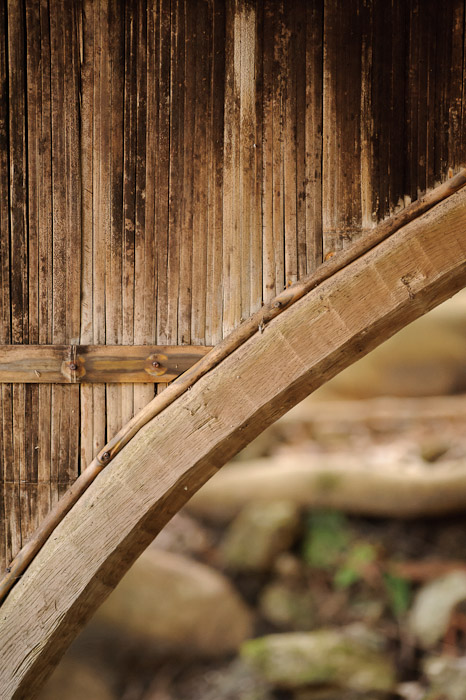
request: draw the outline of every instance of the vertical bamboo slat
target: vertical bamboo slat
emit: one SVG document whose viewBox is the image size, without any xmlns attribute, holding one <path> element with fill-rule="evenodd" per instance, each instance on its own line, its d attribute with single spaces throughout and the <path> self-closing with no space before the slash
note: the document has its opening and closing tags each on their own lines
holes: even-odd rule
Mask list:
<svg viewBox="0 0 466 700">
<path fill-rule="evenodd" d="M 155 130 L 149 127 L 154 123 L 155 109 L 149 109 L 148 92 L 150 81 L 154 81 L 154 61 L 150 59 L 149 46 L 154 30 L 154 7 L 149 4 L 146 9 L 145 3 L 140 0 L 138 8 L 137 65 L 137 149 L 135 183 L 135 250 L 134 273 L 134 307 L 133 342 L 138 344 L 154 342 L 155 336 L 155 325 L 156 321 L 155 308 L 157 271 L 155 257 L 154 191 L 150 191 L 150 182 L 154 183 L 155 161 L 156 157 L 155 146 Z M 136 413 L 154 397 L 154 387 L 150 384 L 128 387 L 128 393 L 132 388 L 133 412 Z"/>
<path fill-rule="evenodd" d="M 297 218 L 297 147 L 296 141 L 297 131 L 297 114 L 296 45 L 297 27 L 296 6 L 287 4 L 284 8 L 284 27 L 281 42 L 282 61 L 284 66 L 281 78 L 283 85 L 282 91 L 283 107 L 283 178 L 283 204 L 285 251 L 285 285 L 289 286 L 298 279 Z"/>
<path fill-rule="evenodd" d="M 235 57 L 234 53 L 235 35 L 234 21 L 236 5 L 234 0 L 230 0 L 226 4 L 225 70 L 224 123 L 224 151 L 223 174 L 223 227 L 222 231 L 223 243 L 223 333 L 228 332 L 239 315 L 238 310 L 239 302 L 232 303 L 232 297 L 237 288 L 231 286 L 230 279 L 232 262 L 231 258 L 234 250 L 238 251 L 238 246 L 235 247 L 234 206 L 235 190 L 234 183 L 235 161 L 234 125 L 237 121 L 235 98 Z"/>
<path fill-rule="evenodd" d="M 135 223 L 136 169 L 138 137 L 138 112 L 137 105 L 138 93 L 137 68 L 140 13 L 140 2 L 125 3 L 124 14 L 112 11 L 113 18 L 110 49 L 111 73 L 111 98 L 110 111 L 112 127 L 112 140 L 110 146 L 110 188 L 111 210 L 106 249 L 107 257 L 106 284 L 106 343 L 132 344 L 134 336 L 134 297 Z M 107 387 L 107 434 L 115 434 L 133 415 L 133 387 L 110 384 Z M 120 49 L 119 36 L 123 41 Z"/>
<path fill-rule="evenodd" d="M 403 205 L 404 183 L 404 99 L 405 65 L 407 10 L 406 4 L 398 0 L 371 14 L 371 33 L 366 36 L 364 58 L 366 83 L 363 97 L 365 110 L 371 119 L 372 124 L 384 124 L 384 128 L 377 130 L 377 134 L 367 134 L 371 141 L 366 140 L 366 170 L 370 169 L 370 176 L 365 178 L 365 182 L 371 182 L 371 187 L 364 190 L 365 201 L 371 208 L 368 212 L 375 211 L 378 219 L 388 216 L 396 207 Z M 368 145 L 372 162 L 367 163 Z M 367 214 L 364 226 L 369 226 Z"/>
<path fill-rule="evenodd" d="M 160 270 L 159 281 L 166 277 L 165 292 L 165 322 L 160 324 L 158 342 L 164 338 L 167 343 L 178 343 L 178 315 L 180 288 L 181 244 L 179 233 L 183 227 L 184 173 L 184 131 L 185 103 L 184 94 L 185 72 L 185 51 L 186 47 L 184 2 L 177 0 L 172 3 L 170 60 L 170 101 L 168 107 L 170 117 L 169 212 L 166 269 Z"/>
<path fill-rule="evenodd" d="M 181 47 L 179 35 L 180 18 L 179 5 L 173 7 L 169 0 L 160 0 L 156 5 L 154 60 L 154 72 L 151 85 L 156 97 L 157 150 L 155 188 L 153 193 L 155 217 L 154 227 L 157 267 L 157 298 L 153 308 L 156 312 L 156 324 L 155 328 L 157 343 L 164 343 L 168 337 L 176 337 L 176 306 L 168 300 L 170 292 L 176 293 L 176 287 L 177 279 L 171 279 L 169 274 L 171 265 L 176 270 L 178 253 L 176 236 L 170 235 L 176 226 L 177 219 L 173 212 L 179 208 L 170 206 L 174 199 L 171 185 L 179 164 L 179 140 L 180 118 L 179 111 L 175 114 L 171 115 L 171 105 L 174 94 L 179 94 L 181 86 L 177 77 L 179 68 L 176 58 Z M 167 386 L 159 383 L 155 391 L 160 392 Z"/>
<path fill-rule="evenodd" d="M 122 344 L 124 336 L 132 335 L 132 293 L 134 286 L 134 171 L 136 134 L 135 129 L 135 104 L 136 96 L 135 73 L 136 67 L 137 13 L 135 5 L 122 4 L 109 0 L 106 20 L 107 32 L 101 35 L 103 44 L 108 43 L 105 50 L 105 62 L 102 67 L 104 75 L 101 85 L 104 115 L 100 127 L 104 176 L 102 180 L 98 200 L 105 224 L 105 239 L 101 239 L 98 254 L 105 259 L 104 281 L 105 295 L 104 323 L 105 327 L 105 344 Z M 123 415 L 131 414 L 132 404 L 128 411 L 127 402 L 128 396 L 119 385 L 110 384 L 106 386 L 106 420 L 107 435 L 115 434 L 123 423 Z"/>
<path fill-rule="evenodd" d="M 225 60 L 225 13 L 221 0 L 215 0 L 213 5 L 212 28 L 212 51 L 211 82 L 209 89 L 209 97 L 211 102 L 210 119 L 210 139 L 207 139 L 209 186 L 207 258 L 206 321 L 206 331 L 205 340 L 207 345 L 217 344 L 222 338 L 223 316 L 223 298 L 222 285 L 223 263 L 223 243 L 222 239 L 223 223 L 223 156 L 224 152 L 223 137 L 224 128 Z"/>
<path fill-rule="evenodd" d="M 38 343 L 52 343 L 53 283 L 53 252 L 52 180 L 51 159 L 52 145 L 50 137 L 51 131 L 51 65 L 50 42 L 50 25 L 47 6 L 39 2 L 40 49 L 40 60 L 37 64 L 42 67 L 37 79 L 40 88 L 39 93 L 38 113 L 36 123 L 39 130 L 37 163 L 38 173 L 37 177 L 38 221 L 38 254 L 39 258 L 37 283 L 38 287 Z M 50 386 L 38 386 L 38 439 L 37 443 L 39 495 L 39 518 L 49 509 L 51 502 L 51 401 L 52 391 Z"/>
<path fill-rule="evenodd" d="M 93 295 L 93 201 L 94 179 L 93 144 L 94 136 L 94 124 L 92 116 L 94 107 L 95 56 L 96 38 L 95 34 L 94 3 L 87 0 L 83 2 L 80 27 L 81 73 L 81 170 L 83 183 L 81 204 L 82 228 L 82 281 L 81 304 L 81 322 L 80 343 L 91 344 L 94 338 L 93 315 L 94 300 Z M 99 441 L 99 432 L 96 420 L 104 424 L 100 439 L 105 440 L 105 410 L 102 399 L 100 409 L 98 405 L 94 406 L 94 398 L 103 393 L 103 388 L 92 385 L 82 385 L 80 394 L 81 406 L 80 419 L 81 425 L 80 464 L 81 472 L 91 462 L 98 448 L 95 443 Z"/>
<path fill-rule="evenodd" d="M 37 59 L 41 52 L 41 31 L 39 2 L 27 5 L 25 17 L 26 58 L 27 138 L 27 169 L 28 177 L 27 200 L 28 256 L 28 299 L 29 343 L 39 343 L 40 312 L 39 293 L 40 270 L 39 266 L 41 229 L 40 210 L 41 152 L 41 85 L 40 64 Z M 22 539 L 27 538 L 39 525 L 41 512 L 48 512 L 50 505 L 50 466 L 45 469 L 45 473 L 39 473 L 39 435 L 40 429 L 39 398 L 40 386 L 27 385 L 25 399 L 25 419 L 27 426 L 24 471 L 21 488 L 22 527 Z"/>
<path fill-rule="evenodd" d="M 51 84 L 52 199 L 53 215 L 53 298 L 52 342 L 57 343 L 76 342 L 80 332 L 81 235 L 81 182 L 78 107 L 79 101 L 79 71 L 77 8 L 74 2 L 65 4 L 51 0 L 50 7 Z M 51 448 L 52 476 L 52 502 L 78 477 L 80 424 L 79 386 L 52 386 Z"/>
<path fill-rule="evenodd" d="M 13 393 L 11 384 L 2 384 L 2 439 L 4 490 L 4 505 L 5 509 L 3 519 L 4 550 L 6 558 L 3 563 L 3 567 L 15 556 L 21 545 L 21 524 L 19 502 L 19 485 L 14 468 L 13 414 Z"/>
<path fill-rule="evenodd" d="M 9 105 L 5 96 L 9 78 L 7 59 L 8 50 L 7 35 L 7 10 L 6 3 L 0 3 L 0 84 L 3 88 L 3 97 L 0 101 L 0 227 L 0 342 L 4 344 L 11 342 L 10 284 L 9 266 L 10 252 L 9 217 L 9 188 L 8 137 Z"/>
<path fill-rule="evenodd" d="M 161 11 L 159 27 L 160 85 L 161 90 L 159 102 L 158 135 L 160 146 L 160 158 L 158 170 L 158 176 L 162 185 L 161 195 L 167 192 L 167 199 L 163 201 L 156 190 L 156 209 L 160 215 L 160 225 L 157 230 L 157 238 L 159 250 L 158 258 L 157 343 L 173 343 L 178 341 L 178 298 L 180 290 L 179 270 L 181 265 L 179 232 L 182 226 L 183 215 L 182 204 L 183 198 L 182 181 L 184 170 L 184 147 L 183 143 L 184 105 L 185 45 L 185 14 L 183 4 L 180 0 L 175 0 L 165 12 Z M 157 387 L 157 393 L 161 393 L 167 386 L 161 382 Z M 168 167 L 168 179 L 164 169 L 165 161 Z"/>
<path fill-rule="evenodd" d="M 261 130 L 260 102 L 257 93 L 259 83 L 256 79 L 261 70 L 257 64 L 258 24 L 256 4 L 239 0 L 227 3 L 225 57 L 226 66 L 225 81 L 223 202 L 223 285 L 224 291 L 223 314 L 223 334 L 228 333 L 256 308 L 261 299 L 262 273 L 262 222 L 260 182 L 262 165 L 261 160 L 262 144 L 258 137 Z"/>
<path fill-rule="evenodd" d="M 271 25 L 269 31 L 265 22 L 264 27 L 265 36 L 273 37 L 272 41 L 266 43 L 264 50 L 271 51 L 272 111 L 271 117 L 272 129 L 272 156 L 271 179 L 270 183 L 272 200 L 272 230 L 264 229 L 264 236 L 271 236 L 272 248 L 274 252 L 274 261 L 275 267 L 273 297 L 285 286 L 285 234 L 283 184 L 283 113 L 282 115 L 284 85 L 282 56 L 285 27 L 283 14 L 284 8 L 283 0 L 277 3 L 268 2 Z"/>
<path fill-rule="evenodd" d="M 169 334 L 168 330 L 172 317 L 169 305 L 169 251 L 170 233 L 174 225 L 176 208 L 170 207 L 173 195 L 171 184 L 179 162 L 174 156 L 179 153 L 178 146 L 179 114 L 170 115 L 170 105 L 174 92 L 179 90 L 176 72 L 178 67 L 176 59 L 178 10 L 160 1 L 160 11 L 157 15 L 154 55 L 154 78 L 151 82 L 154 90 L 158 87 L 156 94 L 157 104 L 157 139 L 156 186 L 154 190 L 155 230 L 157 253 L 157 294 L 156 317 L 157 342 L 164 343 Z"/>
<path fill-rule="evenodd" d="M 211 104 L 209 99 L 210 73 L 212 62 L 211 46 L 212 48 L 210 10 L 207 2 L 201 2 L 198 7 L 195 18 L 195 40 L 193 44 L 193 56 L 191 60 L 194 67 L 195 74 L 193 82 L 195 98 L 193 107 L 194 117 L 193 146 L 193 201 L 191 273 L 192 290 L 190 315 L 191 319 L 191 328 L 190 339 L 193 344 L 205 343 L 206 311 L 207 254 L 207 242 L 208 238 L 207 219 L 208 205 L 207 137 L 211 138 L 208 128 L 210 124 L 210 112 Z"/>
<path fill-rule="evenodd" d="M 178 190 L 180 194 L 179 203 L 181 210 L 181 225 L 178 232 L 180 243 L 179 269 L 170 271 L 178 280 L 178 321 L 177 325 L 178 335 L 177 344 L 191 344 L 191 305 L 193 280 L 192 274 L 193 239 L 194 161 L 194 125 L 196 105 L 196 60 L 195 47 L 197 6 L 193 3 L 186 3 L 180 2 L 180 25 L 183 29 L 184 41 L 184 62 L 181 87 L 184 104 L 183 120 L 180 131 L 181 149 L 183 156 L 183 166 L 175 175 Z M 180 106 L 174 101 L 171 105 L 171 111 L 175 113 Z"/>
<path fill-rule="evenodd" d="M 270 46 L 271 42 L 264 39 L 263 48 L 263 121 L 262 142 L 263 164 L 263 200 L 262 204 L 263 220 L 263 248 L 262 255 L 263 277 L 263 288 L 262 295 L 265 302 L 269 301 L 274 297 L 276 284 L 275 248 L 273 244 L 273 180 L 272 176 L 274 135 L 272 126 L 273 94 L 272 70 L 273 66 L 273 53 Z M 264 3 L 263 16 L 263 35 L 270 36 L 270 25 L 272 18 L 272 7 L 270 3 Z"/>
<path fill-rule="evenodd" d="M 314 271 L 322 261 L 322 219 L 323 215 L 322 188 L 323 117 L 323 40 L 323 23 L 322 4 L 316 2 L 311 4 L 306 4 L 306 39 L 305 62 L 306 67 L 305 84 L 305 124 L 304 129 L 305 135 L 304 150 L 305 154 L 304 175 L 304 183 L 299 182 L 299 187 L 303 187 L 299 196 L 299 201 L 304 197 L 306 241 L 306 269 L 307 273 Z M 302 149 L 298 145 L 298 158 Z"/>
<path fill-rule="evenodd" d="M 19 4 L 7 3 L 8 73 L 9 123 L 8 127 L 9 145 L 9 200 L 10 274 L 11 342 L 17 344 L 28 343 L 28 282 L 27 259 L 27 205 L 26 102 L 24 91 L 26 65 L 23 61 L 25 46 L 24 17 Z M 5 473 L 7 485 L 5 503 L 6 509 L 7 553 L 12 554 L 20 548 L 22 540 L 24 505 L 27 500 L 21 481 L 26 479 L 25 447 L 26 431 L 29 427 L 26 422 L 25 407 L 26 385 L 12 385 L 11 392 L 7 391 L 3 426 L 9 445 Z"/>
<path fill-rule="evenodd" d="M 306 185 L 306 163 L 312 154 L 306 151 L 306 133 L 308 92 L 306 74 L 308 67 L 312 70 L 315 66 L 307 51 L 308 15 L 307 3 L 297 3 L 294 9 L 294 26 L 296 30 L 300 25 L 304 25 L 300 32 L 296 32 L 297 36 L 294 44 L 294 59 L 296 67 L 295 81 L 296 97 L 295 137 L 296 149 L 296 215 L 297 277 L 301 278 L 307 273 L 306 228 L 306 211 L 305 207 L 306 199 L 305 191 Z M 312 105 L 319 105 L 318 98 Z M 304 60 L 299 59 L 304 56 Z"/>
<path fill-rule="evenodd" d="M 239 271 L 245 271 L 236 278 L 241 280 L 241 321 L 250 316 L 252 311 L 251 302 L 254 307 L 258 303 L 252 291 L 257 288 L 257 282 L 261 275 L 261 247 L 257 248 L 257 239 L 261 240 L 260 198 L 256 200 L 257 192 L 255 185 L 261 173 L 257 168 L 256 152 L 258 144 L 256 142 L 256 127 L 261 115 L 256 113 L 257 101 L 256 63 L 257 53 L 256 49 L 257 39 L 257 9 L 246 3 L 240 10 L 239 19 L 240 42 L 239 47 L 239 131 L 236 136 L 238 143 L 239 160 L 238 167 L 239 174 L 238 181 L 239 200 L 235 203 L 239 216 L 241 261 Z M 258 252 L 259 259 L 255 260 Z M 235 65 L 235 74 L 238 69 Z"/>
<path fill-rule="evenodd" d="M 0 101 L 0 257 L 0 341 L 4 344 L 11 342 L 9 259 L 10 240 L 9 231 L 9 206 L 8 195 L 9 183 L 8 160 L 8 122 L 9 114 L 7 101 L 4 96 Z M 9 437 L 11 426 L 9 417 L 11 385 L 0 385 L 0 428 L 2 432 L 2 438 L 0 442 L 0 568 L 13 552 L 8 541 L 8 518 L 7 514 L 9 487 L 7 481 L 9 474 L 9 463 L 11 451 Z M 8 82 L 8 73 L 7 56 L 8 52 L 7 37 L 7 12 L 6 3 L 2 2 L 0 6 L 0 86 L 6 86 Z"/>
</svg>

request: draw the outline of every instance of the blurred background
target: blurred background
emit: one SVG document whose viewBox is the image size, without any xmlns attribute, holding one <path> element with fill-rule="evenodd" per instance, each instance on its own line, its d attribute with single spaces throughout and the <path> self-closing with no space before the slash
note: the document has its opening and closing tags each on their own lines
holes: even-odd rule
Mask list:
<svg viewBox="0 0 466 700">
<path fill-rule="evenodd" d="M 213 478 L 173 519 L 132 568 L 67 653 L 41 695 L 41 700 L 397 700 L 466 700 L 466 290 L 411 325 L 307 399 L 261 435 Z"/>
</svg>

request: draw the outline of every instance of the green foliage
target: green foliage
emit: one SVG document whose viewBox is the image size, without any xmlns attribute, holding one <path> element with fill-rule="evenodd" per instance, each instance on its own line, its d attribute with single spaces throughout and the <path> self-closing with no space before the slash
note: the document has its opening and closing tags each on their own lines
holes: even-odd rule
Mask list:
<svg viewBox="0 0 466 700">
<path fill-rule="evenodd" d="M 335 589 L 345 589 L 367 578 L 368 567 L 377 564 L 378 554 L 376 546 L 366 541 L 352 541 L 352 536 L 346 518 L 342 513 L 335 511 L 318 511 L 311 514 L 308 521 L 308 527 L 303 546 L 303 558 L 308 565 L 316 569 L 321 569 L 333 575 L 333 581 Z M 391 612 L 397 618 L 402 617 L 409 608 L 411 600 L 411 589 L 408 581 L 389 573 L 384 573 L 382 579 Z"/>
<path fill-rule="evenodd" d="M 321 511 L 310 514 L 309 524 L 303 547 L 303 556 L 306 563 L 312 567 L 327 570 L 332 570 L 339 564 L 342 554 L 348 546 L 350 539 L 346 519 L 343 514 L 335 511 Z"/>
<path fill-rule="evenodd" d="M 347 553 L 342 564 L 335 574 L 334 579 L 335 586 L 339 588 L 346 588 L 359 581 L 364 575 L 364 569 L 371 563 L 377 560 L 377 552 L 375 547 L 371 544 L 364 542 L 360 542 L 354 544 Z"/>
<path fill-rule="evenodd" d="M 334 573 L 334 583 L 337 588 L 346 588 L 361 580 L 364 576 L 364 569 L 378 558 L 375 545 L 362 541 L 351 543 L 351 536 L 346 518 L 342 513 L 335 511 L 320 511 L 311 514 L 308 523 L 308 531 L 304 542 L 303 555 L 305 560 L 311 567 L 328 571 Z"/>
<path fill-rule="evenodd" d="M 383 577 L 385 587 L 392 613 L 398 618 L 405 614 L 409 608 L 411 597 L 411 590 L 409 582 L 404 579 L 388 573 L 385 573 Z"/>
</svg>

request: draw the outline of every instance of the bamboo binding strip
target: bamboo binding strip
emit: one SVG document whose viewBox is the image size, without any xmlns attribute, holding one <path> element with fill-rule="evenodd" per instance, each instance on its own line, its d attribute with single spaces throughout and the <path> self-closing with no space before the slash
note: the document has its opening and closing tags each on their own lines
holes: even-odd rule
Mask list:
<svg viewBox="0 0 466 700">
<path fill-rule="evenodd" d="M 139 345 L 0 345 L 0 382 L 69 384 L 70 383 L 147 383 L 170 382 L 186 371 L 211 350 L 209 346 L 161 346 Z"/>
</svg>

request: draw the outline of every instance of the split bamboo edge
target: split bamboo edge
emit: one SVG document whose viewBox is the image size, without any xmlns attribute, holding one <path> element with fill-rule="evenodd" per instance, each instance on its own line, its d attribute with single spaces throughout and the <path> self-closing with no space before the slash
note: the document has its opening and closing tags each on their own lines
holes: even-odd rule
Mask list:
<svg viewBox="0 0 466 700">
<path fill-rule="evenodd" d="M 21 576 L 58 525 L 99 474 L 138 432 L 142 428 L 190 388 L 196 382 L 255 334 L 264 330 L 265 325 L 320 284 L 405 226 L 466 185 L 466 167 L 455 176 L 379 225 L 346 250 L 337 253 L 323 264 L 314 272 L 284 290 L 232 332 L 206 355 L 159 394 L 126 424 L 107 444 L 68 490 L 7 568 L 6 574 L 0 582 L 0 603 L 4 600 L 15 583 Z"/>
</svg>

